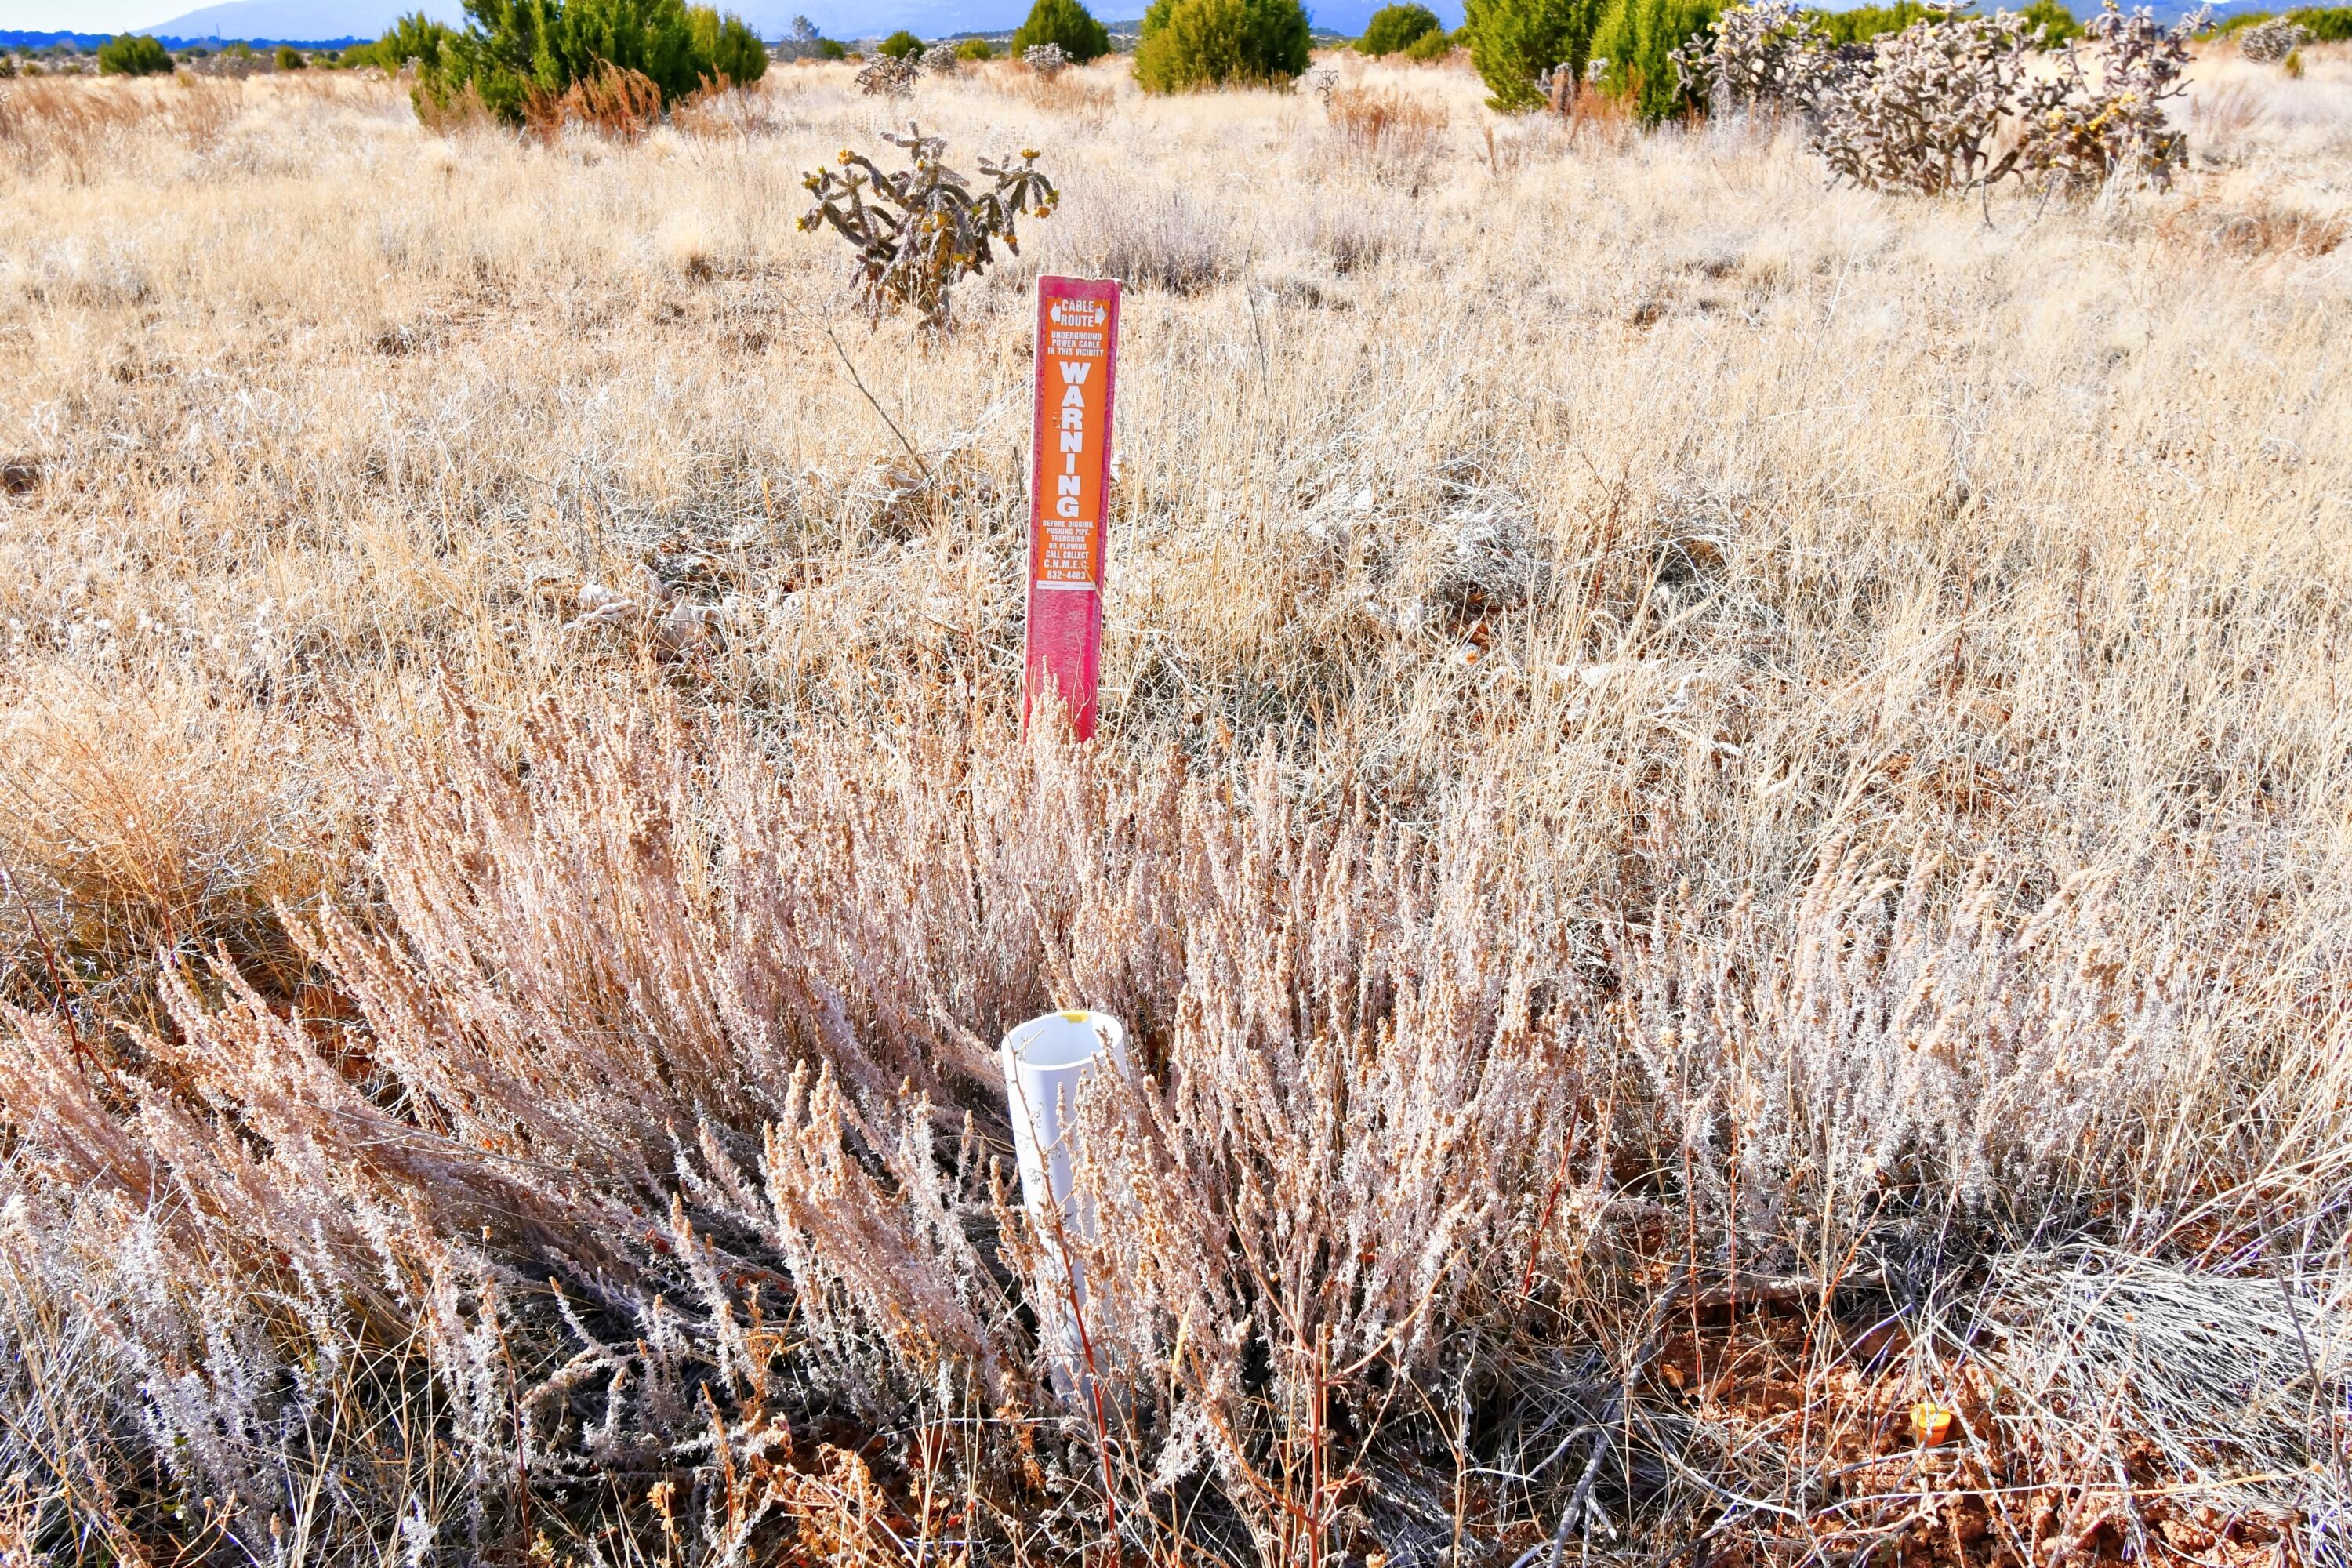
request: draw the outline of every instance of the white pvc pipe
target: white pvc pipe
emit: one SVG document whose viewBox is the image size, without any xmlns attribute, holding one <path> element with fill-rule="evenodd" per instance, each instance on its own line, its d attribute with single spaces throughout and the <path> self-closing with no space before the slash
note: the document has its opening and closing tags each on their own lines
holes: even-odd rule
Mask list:
<svg viewBox="0 0 2352 1568">
<path fill-rule="evenodd" d="M 1073 1173 L 1072 1110 L 1079 1084 L 1097 1071 L 1125 1068 L 1125 1029 L 1114 1016 L 1079 1009 L 1045 1015 L 1018 1026 L 1004 1037 L 1000 1050 L 1024 1202 L 1043 1244 L 1046 1263 L 1037 1293 L 1041 1336 L 1048 1350 L 1055 1385 L 1066 1394 L 1078 1388 L 1085 1352 L 1072 1307 L 1083 1310 L 1086 1296 L 1083 1266 L 1064 1253 L 1061 1240 L 1091 1241 L 1096 1235 L 1090 1205 L 1070 1204 Z"/>
</svg>

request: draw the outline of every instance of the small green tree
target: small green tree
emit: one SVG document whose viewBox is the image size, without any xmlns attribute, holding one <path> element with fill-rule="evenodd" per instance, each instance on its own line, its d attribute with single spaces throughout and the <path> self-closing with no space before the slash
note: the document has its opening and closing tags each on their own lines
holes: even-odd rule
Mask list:
<svg viewBox="0 0 2352 1568">
<path fill-rule="evenodd" d="M 740 87 L 753 84 L 763 77 L 769 66 L 769 51 L 754 31 L 738 16 L 698 5 L 688 12 L 697 54 L 708 66 L 707 75 L 723 83 Z"/>
<path fill-rule="evenodd" d="M 694 92 L 709 71 L 710 60 L 698 48 L 693 24 L 681 0 L 564 0 L 560 7 L 543 3 L 537 7 L 546 18 L 534 73 L 547 91 L 559 92 L 605 65 L 642 73 L 657 86 L 665 106 Z"/>
<path fill-rule="evenodd" d="M 823 58 L 836 61 L 845 60 L 850 57 L 846 46 L 840 41 L 829 38 L 820 38 L 815 47 Z"/>
<path fill-rule="evenodd" d="M 877 48 L 878 54 L 894 58 L 906 59 L 919 57 L 925 47 L 922 40 L 909 30 L 900 28 L 881 42 Z"/>
<path fill-rule="evenodd" d="M 1600 21 L 1602 0 L 1466 0 L 1464 29 L 1474 64 L 1490 91 L 1490 106 L 1506 110 L 1534 108 L 1545 101 L 1536 78 L 1561 66 L 1580 80 L 1591 53 L 1591 41 Z"/>
<path fill-rule="evenodd" d="M 696 90 L 708 79 L 754 80 L 766 69 L 766 48 L 740 19 L 698 6 L 690 12 L 682 0 L 466 0 L 470 26 L 440 44 L 437 60 L 419 57 L 418 97 L 444 108 L 469 88 L 489 111 L 512 124 L 523 121 L 529 105 L 555 97 L 607 68 L 641 74 L 653 83 L 665 108 Z M 389 52 L 393 34 L 376 47 Z"/>
<path fill-rule="evenodd" d="M 955 53 L 958 59 L 971 61 L 984 61 L 997 58 L 997 50 L 988 39 L 976 37 L 964 40 L 957 46 Z"/>
<path fill-rule="evenodd" d="M 1591 59 L 1601 63 L 1599 83 L 1601 90 L 1623 101 L 1643 122 L 1653 124 L 1705 107 L 1696 84 L 1684 82 L 1673 58 L 1675 50 L 1712 25 L 1717 10 L 1711 0 L 1613 0 L 1591 44 Z"/>
<path fill-rule="evenodd" d="M 1372 56 L 1384 56 L 1405 50 L 1431 33 L 1444 31 L 1438 16 L 1423 5 L 1409 3 L 1384 5 L 1370 17 L 1364 33 L 1355 47 L 1360 52 Z"/>
<path fill-rule="evenodd" d="M 1108 53 L 1111 47 L 1108 31 L 1079 0 L 1036 0 L 1027 18 L 1013 37 L 1008 53 L 1017 60 L 1027 48 L 1048 44 L 1057 45 L 1073 62 L 1085 63 Z"/>
<path fill-rule="evenodd" d="M 345 66 L 373 65 L 391 72 L 399 72 L 412 60 L 416 61 L 421 74 L 440 74 L 455 61 L 456 31 L 417 12 L 402 16 L 376 41 L 347 49 L 342 58 Z"/>
<path fill-rule="evenodd" d="M 273 66 L 280 72 L 305 69 L 309 62 L 300 50 L 290 45 L 280 44 L 275 50 L 273 56 Z"/>
<path fill-rule="evenodd" d="M 1169 92 L 1230 85 L 1289 83 L 1305 71 L 1310 59 L 1307 16 L 1297 0 L 1153 0 L 1143 19 L 1136 62 L 1137 81 L 1148 91 Z"/>
<path fill-rule="evenodd" d="M 1402 51 L 1406 58 L 1422 63 L 1433 63 L 1444 59 L 1453 52 L 1460 40 L 1460 35 L 1439 30 L 1423 35 Z"/>
<path fill-rule="evenodd" d="M 97 56 L 99 69 L 102 75 L 142 76 L 171 73 L 174 68 L 174 63 L 168 50 L 154 38 L 142 35 L 124 34 L 110 38 L 100 47 Z"/>
</svg>

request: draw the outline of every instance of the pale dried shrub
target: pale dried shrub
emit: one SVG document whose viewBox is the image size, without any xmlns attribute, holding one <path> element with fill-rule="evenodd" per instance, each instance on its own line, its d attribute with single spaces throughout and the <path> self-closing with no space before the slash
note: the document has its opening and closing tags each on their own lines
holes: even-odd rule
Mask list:
<svg viewBox="0 0 2352 1568">
<path fill-rule="evenodd" d="M 660 87 L 643 72 L 600 62 L 594 69 L 581 77 L 560 95 L 534 88 L 524 103 L 524 121 L 530 132 L 551 142 L 568 126 L 580 126 L 606 138 L 626 143 L 637 142 L 663 119 L 663 103 Z"/>
<path fill-rule="evenodd" d="M 2086 187 L 2128 172 L 2163 185 L 2186 161 L 2186 138 L 2172 126 L 2167 105 L 2185 93 L 2190 41 L 2205 24 L 2202 11 L 2167 28 L 2144 9 L 2126 16 L 2113 0 L 2107 0 L 2103 13 L 2085 24 L 2084 38 L 2070 44 L 2056 73 L 2032 80 L 2021 96 L 2018 168 L 2021 174 L 2064 186 Z"/>
<path fill-rule="evenodd" d="M 1706 32 L 1692 37 L 1672 56 L 1680 79 L 1717 113 L 1738 112 L 1760 108 L 1810 110 L 1843 58 L 1818 21 L 1791 0 L 1757 0 L 1727 7 Z"/>
<path fill-rule="evenodd" d="M 1036 75 L 1049 79 L 1056 76 L 1071 65 L 1071 58 L 1059 44 L 1050 43 L 1029 46 L 1021 55 L 1021 63 Z"/>
<path fill-rule="evenodd" d="M 1092 204 L 1077 216 L 1069 242 L 1094 270 L 1133 285 L 1186 296 L 1206 291 L 1237 272 L 1246 252 L 1229 221 L 1215 208 L 1197 201 L 1181 190 L 1170 188 L 1112 204 Z"/>
<path fill-rule="evenodd" d="M 854 80 L 866 96 L 901 100 L 911 97 L 914 87 L 921 73 L 921 68 L 914 59 L 879 54 L 857 72 Z"/>
<path fill-rule="evenodd" d="M 539 1490 L 698 1475 L 694 1531 L 715 1550 L 780 1510 L 824 1537 L 855 1474 L 812 1492 L 780 1468 L 794 1431 L 991 1418 L 982 1436 L 923 1460 L 983 1539 L 1034 1529 L 1058 1552 L 1084 1551 L 1113 1513 L 1139 1543 L 1235 1531 L 1270 1559 L 1313 1541 L 1393 1552 L 1459 1530 L 1484 1551 L 1557 1509 L 1571 1475 L 1458 1475 L 1475 1509 L 1425 1512 L 1416 1456 L 1465 1439 L 1443 1407 L 1394 1397 L 1515 1366 L 1531 1422 L 1620 1412 L 1654 1347 L 1655 1318 L 1628 1283 L 1665 1267 L 1824 1281 L 1858 1256 L 1883 1276 L 1918 1214 L 1988 1246 L 2035 1237 L 2116 1185 L 2178 1205 L 2263 1168 L 2267 1140 L 2169 1170 L 2167 1136 L 2229 1069 L 2203 1049 L 2234 973 L 2201 948 L 2124 962 L 2127 912 L 2093 875 L 2014 910 L 1990 865 L 1942 897 L 1945 867 L 1831 853 L 1784 920 L 1664 894 L 1638 927 L 1601 923 L 1555 900 L 1536 840 L 1497 854 L 1487 782 L 1410 834 L 1357 804 L 1327 816 L 1288 802 L 1271 755 L 1232 784 L 962 729 L 939 711 L 889 741 L 832 731 L 780 773 L 728 731 L 593 704 L 527 724 L 527 777 L 463 710 L 360 737 L 384 917 L 294 921 L 352 1021 L 287 1015 L 231 973 L 166 977 L 171 1026 L 91 1059 L 51 1020 L 16 1014 L 0 1045 L 0 1095 L 17 1139 L 16 1288 L 40 1301 L 77 1293 L 106 1358 L 57 1374 L 105 1446 L 68 1458 L 128 1500 L 166 1470 L 227 1500 L 246 1530 L 295 1509 L 304 1483 L 268 1460 L 327 1418 L 341 1384 L 292 1365 L 408 1382 L 448 1429 L 438 1533 L 496 1537 Z M 1038 1236 L 1005 1200 L 995 1036 L 1028 1013 L 1084 1000 L 1115 1006 L 1135 1027 L 1135 1075 L 1080 1095 L 1078 1180 L 1098 1215 L 1097 1240 Z M 1057 1404 L 1020 1305 L 1052 1247 L 1087 1269 L 1087 1348 L 1118 1427 Z M 416 1476 L 388 1442 L 310 1513 L 331 1539 L 349 1538 Z M 1311 1463 L 1338 1430 L 1363 1474 L 1349 1483 Z M 129 1501 L 97 1516 L 131 1538 L 169 1528 Z M 2281 1110 L 2328 1120 L 2329 1082 L 2312 1081 Z M 74 1342 L 2 1327 L 46 1367 Z"/>
<path fill-rule="evenodd" d="M 2288 16 L 2270 18 L 2244 28 L 2238 36 L 2239 52 L 2248 60 L 2264 64 L 2281 64 L 2310 40 L 2310 31 Z"/>
<path fill-rule="evenodd" d="M 1330 124 L 1349 155 L 1384 174 L 1414 178 L 1423 177 L 1441 148 L 1449 116 L 1444 104 L 1421 95 L 1395 89 L 1360 85 L 1332 88 L 1321 97 Z"/>
<path fill-rule="evenodd" d="M 1931 16 L 1873 44 L 1870 58 L 1818 91 L 1814 147 L 1834 176 L 1870 189 L 1946 195 L 1974 190 L 2013 174 L 2021 161 L 2021 149 L 2002 143 L 2033 76 L 2033 49 L 2026 23 L 2014 14 L 1964 17 L 1952 6 L 1930 5 Z"/>
</svg>

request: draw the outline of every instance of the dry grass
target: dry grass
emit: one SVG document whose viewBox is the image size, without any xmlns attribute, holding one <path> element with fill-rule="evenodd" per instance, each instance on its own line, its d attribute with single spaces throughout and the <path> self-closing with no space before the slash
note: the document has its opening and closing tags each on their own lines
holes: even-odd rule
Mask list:
<svg viewBox="0 0 2352 1568">
<path fill-rule="evenodd" d="M 2342 1561 L 2352 760 L 2352 59 L 2318 47 L 2299 80 L 2220 54 L 2199 66 L 2200 156 L 2177 192 L 1968 208 L 1828 190 L 1789 137 L 1737 123 L 1664 132 L 1491 118 L 1465 69 L 1366 68 L 1332 95 L 1144 100 L 1110 63 L 1044 83 L 1001 65 L 921 84 L 910 111 L 963 155 L 1036 144 L 1066 200 L 929 345 L 897 324 L 840 339 L 924 463 L 913 466 L 835 357 L 843 257 L 793 231 L 800 172 L 904 119 L 813 65 L 626 138 L 425 129 L 385 80 L 12 84 L 0 111 L 0 1561 L 1061 1561 L 1119 1550 L 1158 1561 L 1639 1562 Z M 1030 279 L 1042 268 L 1129 275 L 1103 733 L 1083 756 L 1013 736 Z M 1132 1022 L 1139 1074 L 1086 1099 L 1097 1406 L 1062 1407 L 1042 1380 L 1027 1288 L 1048 1245 L 1005 1206 L 992 1044 L 1009 1022 L 1081 1001 Z M 1338 96 L 1445 128 L 1398 163 Z M 1918 1447 L 1904 1414 L 1923 1398 L 1957 1411 L 1950 1443 Z"/>
</svg>

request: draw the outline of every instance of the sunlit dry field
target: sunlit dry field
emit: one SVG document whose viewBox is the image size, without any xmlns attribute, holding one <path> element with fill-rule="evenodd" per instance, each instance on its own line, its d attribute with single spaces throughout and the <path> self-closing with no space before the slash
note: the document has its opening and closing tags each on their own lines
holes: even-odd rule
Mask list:
<svg viewBox="0 0 2352 1568">
<path fill-rule="evenodd" d="M 2193 73 L 2190 168 L 2172 187 L 1948 204 L 1829 188 L 1791 127 L 1494 117 L 1468 70 L 1328 61 L 1341 84 L 1411 95 L 1402 129 L 1374 139 L 1313 91 L 1147 100 L 1114 61 L 1045 84 L 1001 64 L 868 100 L 845 67 L 788 67 L 631 142 L 426 130 L 383 78 L 9 84 L 0 122 L 0 1562 L 1024 1562 L 2004 1563 L 2345 1561 L 2352 1098 L 2352 52 L 2312 47 L 2300 79 L 2213 44 Z M 1085 751 L 1017 733 L 1032 280 L 1042 270 L 1126 279 L 1102 734 Z M 913 119 L 970 160 L 1031 146 L 1064 198 L 932 340 L 853 311 L 838 241 L 798 233 L 803 173 Z M 1130 1020 L 1139 1070 L 1082 1104 L 1096 1400 L 1061 1401 L 1042 1374 L 1029 1289 L 1045 1245 L 991 1184 L 1006 1136 L 992 1045 L 1012 1022 L 1082 1003 Z"/>
</svg>

